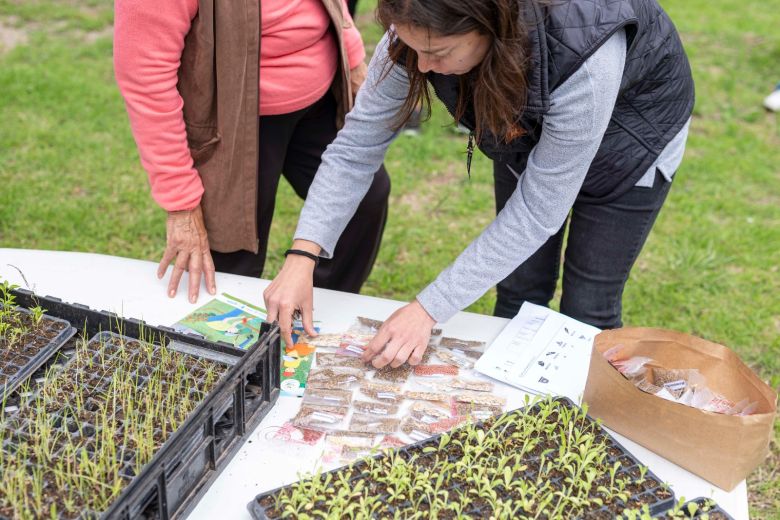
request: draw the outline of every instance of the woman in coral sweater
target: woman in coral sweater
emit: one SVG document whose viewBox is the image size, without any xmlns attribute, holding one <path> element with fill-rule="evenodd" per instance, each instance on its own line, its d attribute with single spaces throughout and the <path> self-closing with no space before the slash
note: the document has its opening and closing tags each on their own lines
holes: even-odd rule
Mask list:
<svg viewBox="0 0 780 520">
<path fill-rule="evenodd" d="M 168 213 L 167 246 L 157 273 L 162 278 L 173 260 L 174 266 L 167 293 L 175 297 L 183 271 L 189 271 L 189 300 L 196 302 L 202 277 L 209 293 L 216 294 L 215 270 L 258 277 L 262 274 L 279 178 L 283 174 L 300 197 L 305 198 L 326 146 L 337 136 L 339 110 L 348 109 L 338 91 L 355 93 L 366 77 L 365 53 L 361 39 L 342 0 L 264 0 L 248 9 L 249 16 L 234 7 L 207 0 L 175 0 L 161 3 L 150 0 L 116 0 L 114 69 L 126 106 L 143 167 L 148 173 L 153 199 Z M 379 168 L 363 203 L 347 226 L 338 248 L 348 253 L 320 263 L 315 274 L 315 285 L 357 293 L 369 273 L 377 253 L 386 218 L 389 180 L 383 166 Z M 200 148 L 193 144 L 204 125 L 192 123 L 192 114 L 201 108 L 193 104 L 212 106 L 214 139 L 205 144 L 212 147 L 207 159 L 200 157 Z M 213 55 L 214 94 L 205 94 L 210 78 L 192 75 L 188 55 Z M 244 101 L 257 99 L 256 117 L 247 124 L 229 115 Z M 245 89 L 241 94 L 224 99 L 225 87 L 246 77 L 253 80 L 257 90 Z M 249 75 L 235 65 L 245 59 L 258 60 L 258 70 Z M 256 165 L 240 166 L 245 157 L 257 157 Z M 195 33 L 206 25 L 209 32 L 206 39 Z M 255 131 L 259 138 L 243 139 Z M 184 95 L 191 91 L 201 92 L 196 96 Z M 213 48 L 203 50 L 204 41 Z"/>
</svg>

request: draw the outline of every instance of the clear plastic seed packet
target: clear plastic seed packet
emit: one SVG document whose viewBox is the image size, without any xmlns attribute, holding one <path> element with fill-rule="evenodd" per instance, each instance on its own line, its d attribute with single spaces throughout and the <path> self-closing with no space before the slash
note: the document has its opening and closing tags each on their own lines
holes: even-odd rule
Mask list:
<svg viewBox="0 0 780 520">
<path fill-rule="evenodd" d="M 378 447 L 382 449 L 393 449 L 403 447 L 407 445 L 408 443 L 399 438 L 395 435 L 389 434 L 391 435 L 386 435 L 379 441 Z"/>
<path fill-rule="evenodd" d="M 427 425 L 418 421 L 410 420 L 406 419 L 401 426 L 401 431 L 414 442 L 418 442 L 427 439 L 433 435 L 427 431 Z"/>
<path fill-rule="evenodd" d="M 502 415 L 504 409 L 500 406 L 494 405 L 486 405 L 462 402 L 454 402 L 453 413 L 457 416 L 461 416 L 470 417 L 476 420 L 482 421 L 494 416 Z"/>
<path fill-rule="evenodd" d="M 413 400 L 430 401 L 443 402 L 447 402 L 450 400 L 450 396 L 448 394 L 439 392 L 417 391 L 406 391 L 403 395 L 404 398 Z"/>
<path fill-rule="evenodd" d="M 292 420 L 293 425 L 300 427 L 314 429 L 335 429 L 343 426 L 343 422 L 349 411 L 349 407 L 333 407 L 308 405 L 302 404 L 298 413 Z"/>
<path fill-rule="evenodd" d="M 275 432 L 273 438 L 281 441 L 308 445 L 311 446 L 317 444 L 321 438 L 325 435 L 325 431 L 304 428 L 295 426 L 291 422 L 287 422 Z"/>
<path fill-rule="evenodd" d="M 506 399 L 503 397 L 487 393 L 467 391 L 462 391 L 453 395 L 454 400 L 457 402 L 486 405 L 491 405 L 504 407 L 506 403 Z"/>
<path fill-rule="evenodd" d="M 437 350 L 448 352 L 461 357 L 465 357 L 475 362 L 485 353 L 481 350 L 466 350 L 458 348 L 437 347 Z"/>
<path fill-rule="evenodd" d="M 378 402 L 364 401 L 354 401 L 352 406 L 355 411 L 361 413 L 382 416 L 391 416 L 397 414 L 399 409 L 399 405 Z"/>
<path fill-rule="evenodd" d="M 327 433 L 326 440 L 326 449 L 329 447 L 342 447 L 357 448 L 371 450 L 375 445 L 376 434 L 372 432 L 356 432 L 345 430 L 336 430 Z"/>
<path fill-rule="evenodd" d="M 654 367 L 652 372 L 654 385 L 663 388 L 673 395 L 678 400 L 689 387 L 705 386 L 706 382 L 697 369 L 667 369 Z"/>
<path fill-rule="evenodd" d="M 372 415 L 354 413 L 349 425 L 349 430 L 353 432 L 359 432 L 372 433 L 387 434 L 396 432 L 400 424 L 400 420 L 395 418 L 385 418 Z"/>
<path fill-rule="evenodd" d="M 317 368 L 333 367 L 344 368 L 354 368 L 365 369 L 369 368 L 369 365 L 365 363 L 359 358 L 348 356 L 339 355 L 334 353 L 324 353 L 316 352 L 316 364 Z"/>
<path fill-rule="evenodd" d="M 339 348 L 336 352 L 337 354 L 345 356 L 358 357 L 362 356 L 371 340 L 373 339 L 373 335 L 347 334 L 342 336 Z"/>
<path fill-rule="evenodd" d="M 406 363 L 396 368 L 394 368 L 389 365 L 376 370 L 372 379 L 385 381 L 393 383 L 404 383 L 409 377 L 412 371 L 412 367 Z"/>
<path fill-rule="evenodd" d="M 401 424 L 401 430 L 412 438 L 419 437 L 416 433 L 426 434 L 424 438 L 451 430 L 465 421 L 465 417 L 457 417 L 444 419 L 433 422 L 427 422 L 418 420 L 411 417 L 406 417 Z"/>
<path fill-rule="evenodd" d="M 307 382 L 307 388 L 339 389 L 346 389 L 365 378 L 365 371 L 361 369 L 349 368 L 325 367 L 327 368 L 315 368 L 310 370 Z"/>
<path fill-rule="evenodd" d="M 352 392 L 347 390 L 338 390 L 311 388 L 307 388 L 304 394 L 302 404 L 306 405 L 323 406 L 348 406 L 352 401 Z"/>
<path fill-rule="evenodd" d="M 342 430 L 336 430 L 327 433 L 325 440 L 325 446 L 323 452 L 322 461 L 326 463 L 339 462 L 346 463 L 358 457 L 362 453 L 369 455 L 374 448 L 374 442 L 376 435 L 372 433 L 367 433 L 353 432 Z"/>
<path fill-rule="evenodd" d="M 466 351 L 480 350 L 484 350 L 486 343 L 482 341 L 470 340 L 465 340 L 457 338 L 447 337 L 442 337 L 438 346 Z"/>
<path fill-rule="evenodd" d="M 373 447 L 376 434 L 372 433 L 356 432 L 345 430 L 334 430 L 327 433 L 326 439 L 328 443 L 343 445 L 361 447 Z"/>
<path fill-rule="evenodd" d="M 403 395 L 401 387 L 396 385 L 380 383 L 367 380 L 363 380 L 360 385 L 360 391 L 365 395 L 373 399 L 386 402 L 399 402 L 403 399 Z"/>
<path fill-rule="evenodd" d="M 438 359 L 443 362 L 468 371 L 474 367 L 475 361 L 464 355 L 456 354 L 454 350 L 443 348 L 436 348 L 435 354 Z"/>
<path fill-rule="evenodd" d="M 323 333 L 315 337 L 309 336 L 306 334 L 299 335 L 298 343 L 304 343 L 319 348 L 337 348 L 341 345 L 342 333 Z"/>
<path fill-rule="evenodd" d="M 383 323 L 383 321 L 360 316 L 358 316 L 348 330 L 348 333 L 357 334 L 375 335 Z"/>
<path fill-rule="evenodd" d="M 492 392 L 494 388 L 494 384 L 488 381 L 472 380 L 468 380 L 460 378 L 454 378 L 447 381 L 447 384 L 450 388 L 455 389 L 483 392 Z"/>
<path fill-rule="evenodd" d="M 340 463 L 347 464 L 359 458 L 363 458 L 375 454 L 379 449 L 374 447 L 369 448 L 350 446 L 343 446 L 341 449 Z"/>
<path fill-rule="evenodd" d="M 450 394 L 454 391 L 461 390 L 465 390 L 481 392 L 488 392 L 492 391 L 494 387 L 492 383 L 485 381 L 468 380 L 457 378 L 448 378 L 440 380 L 418 381 L 419 384 L 428 389 L 438 392 Z"/>
<path fill-rule="evenodd" d="M 424 364 L 422 365 L 418 365 L 414 367 L 414 375 L 420 377 L 438 377 L 458 375 L 460 369 L 456 366 L 446 364 L 430 365 Z"/>
<path fill-rule="evenodd" d="M 409 412 L 409 416 L 415 419 L 428 424 L 434 423 L 442 420 L 451 418 L 451 415 L 449 411 L 440 406 L 437 406 L 429 402 L 421 401 L 417 401 L 411 406 Z"/>
<path fill-rule="evenodd" d="M 421 364 L 427 364 L 429 363 L 432 356 L 432 353 L 433 349 L 431 348 L 427 348 L 423 353 L 421 360 Z"/>
</svg>

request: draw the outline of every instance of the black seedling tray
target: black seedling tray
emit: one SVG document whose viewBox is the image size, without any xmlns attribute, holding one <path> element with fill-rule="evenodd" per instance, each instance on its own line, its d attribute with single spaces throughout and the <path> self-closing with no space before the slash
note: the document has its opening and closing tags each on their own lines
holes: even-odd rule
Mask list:
<svg viewBox="0 0 780 520">
<path fill-rule="evenodd" d="M 700 497 L 689 501 L 680 506 L 676 516 L 668 513 L 658 516 L 659 520 L 668 519 L 688 518 L 699 519 L 708 518 L 708 520 L 733 520 L 733 517 L 723 509 L 712 499 L 704 497 Z M 696 504 L 696 510 L 692 515 L 689 511 L 689 504 Z M 683 513 L 681 517 L 679 513 Z M 706 511 L 704 510 L 706 506 Z"/>
<path fill-rule="evenodd" d="M 258 340 L 245 351 L 223 342 L 212 342 L 195 335 L 179 333 L 168 327 L 152 327 L 139 320 L 122 318 L 112 313 L 94 310 L 79 304 L 68 304 L 56 298 L 35 296 L 30 291 L 18 290 L 14 292 L 19 306 L 42 305 L 50 315 L 66 320 L 86 338 L 94 338 L 98 334 L 118 334 L 131 338 L 154 338 L 157 345 L 231 366 L 210 392 L 190 414 L 186 420 L 155 453 L 151 461 L 141 468 L 134 468 L 128 460 L 127 471 L 137 472 L 108 509 L 98 514 L 84 513 L 89 517 L 127 520 L 141 518 L 168 520 L 186 516 L 243 444 L 243 437 L 254 429 L 271 409 L 279 394 L 280 333 L 277 327 L 264 323 Z M 30 381 L 30 388 L 34 389 L 35 381 Z"/>
<path fill-rule="evenodd" d="M 99 374 L 99 368 L 105 361 L 109 361 L 122 349 L 124 356 L 142 353 L 142 349 L 134 346 L 141 343 L 135 339 L 108 331 L 102 331 L 88 340 L 87 351 L 94 353 L 90 356 L 95 368 L 88 374 L 80 374 L 85 379 L 80 379 L 91 394 L 104 395 L 108 394 L 112 383 L 112 375 Z M 80 410 L 78 419 L 74 418 L 67 412 L 71 405 L 67 402 L 52 403 L 47 413 L 52 425 L 65 437 L 70 437 L 89 446 L 94 446 L 98 439 L 100 431 L 95 428 L 99 423 L 97 411 L 98 403 L 90 397 L 86 401 L 84 409 Z M 120 472 L 122 476 L 129 479 L 137 475 L 140 469 L 131 454 L 118 452 L 116 461 L 125 465 Z M 152 370 L 145 365 L 136 365 L 133 376 L 134 386 L 142 392 L 148 381 Z M 202 371 L 196 372 L 191 368 L 188 372 L 192 382 L 199 388 L 206 386 Z M 22 428 L 11 433 L 13 435 L 31 437 L 35 434 Z M 228 363 L 213 362 L 221 366 L 221 373 L 225 373 L 234 362 Z M 153 357 L 158 358 L 162 347 L 156 344 L 152 351 Z M 70 368 L 70 360 L 60 368 L 60 373 Z M 35 400 L 34 392 L 27 391 L 27 400 Z M 84 448 L 91 458 L 94 454 L 94 448 Z M 73 371 L 65 373 L 73 375 Z M 191 355 L 192 359 L 199 356 Z M 220 414 L 226 411 L 221 409 Z"/>
<path fill-rule="evenodd" d="M 18 410 L 20 403 L 28 401 L 36 392 L 40 384 L 44 381 L 46 376 L 50 371 L 55 370 L 60 371 L 67 362 L 75 353 L 76 346 L 79 339 L 77 336 L 72 337 L 49 358 L 34 372 L 13 391 L 8 393 L 5 398 L 0 409 L 0 413 L 4 413 L 6 416 L 11 414 Z"/>
<path fill-rule="evenodd" d="M 651 515 L 657 515 L 667 510 L 675 504 L 674 492 L 664 486 L 659 478 L 649 469 L 645 472 L 642 488 L 634 490 L 627 503 L 615 502 L 619 511 L 613 512 L 607 506 L 588 512 L 584 519 L 614 518 L 623 508 L 639 509 L 643 503 L 647 504 Z M 620 460 L 621 466 L 618 473 L 634 475 L 639 473 L 641 464 L 632 454 L 619 443 L 601 426 L 588 415 L 585 419 L 591 422 L 599 434 L 604 437 L 610 452 L 607 467 Z M 374 456 L 377 460 L 387 456 L 391 451 L 408 461 L 413 455 L 417 455 L 416 464 L 436 456 L 435 452 L 424 453 L 426 448 L 438 449 L 442 433 L 428 439 L 403 447 L 381 453 Z M 263 499 L 268 499 L 280 491 L 295 485 L 291 484 L 259 494 L 247 506 L 252 516 L 257 520 L 267 520 L 266 509 L 261 503 Z M 464 512 L 474 518 L 486 518 L 489 512 L 478 509 Z M 394 508 L 388 507 L 386 511 L 381 511 L 371 518 L 385 518 L 384 513 L 389 513 L 391 518 L 395 513 Z M 558 398 L 557 401 L 569 407 L 578 407 L 567 398 Z M 667 498 L 659 499 L 654 495 L 661 490 L 669 494 Z M 526 472 L 526 478 L 535 479 L 537 475 Z M 341 467 L 326 473 L 335 474 L 345 468 Z M 385 494 L 380 501 L 386 503 L 389 495 Z M 350 481 L 364 478 L 363 476 L 351 477 Z M 644 499 L 653 498 L 652 502 L 640 502 Z M 522 409 L 506 412 L 513 415 Z M 529 413 L 533 413 L 537 407 L 532 407 Z M 476 423 L 481 426 L 483 421 Z M 358 461 L 352 464 L 362 464 Z M 560 480 L 559 477 L 551 480 Z"/>
<path fill-rule="evenodd" d="M 42 324 L 38 327 L 43 327 L 45 331 L 54 331 L 61 329 L 57 335 L 50 339 L 45 338 L 34 332 L 29 333 L 25 347 L 36 349 L 34 353 L 27 354 L 20 352 L 16 353 L 13 358 L 0 362 L 0 401 L 12 393 L 16 388 L 26 380 L 55 353 L 64 344 L 75 334 L 76 330 L 68 321 L 44 314 L 42 318 Z M 32 315 L 30 311 L 21 307 L 16 307 L 17 311 L 23 314 Z"/>
</svg>

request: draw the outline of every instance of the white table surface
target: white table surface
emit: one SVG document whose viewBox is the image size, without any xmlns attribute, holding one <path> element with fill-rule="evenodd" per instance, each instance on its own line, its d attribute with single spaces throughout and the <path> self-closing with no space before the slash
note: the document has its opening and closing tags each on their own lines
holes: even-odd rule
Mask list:
<svg viewBox="0 0 780 520">
<path fill-rule="evenodd" d="M 153 325 L 171 325 L 208 300 L 211 296 L 203 290 L 197 304 L 190 304 L 187 299 L 186 273 L 177 296 L 173 300 L 166 296 L 167 278 L 156 279 L 156 263 L 95 254 L 0 248 L 0 280 L 7 280 L 42 295 L 54 296 L 70 303 L 82 303 L 94 309 L 112 311 L 123 316 L 142 319 Z M 298 473 L 314 470 L 322 451 L 321 445 L 312 447 L 287 443 L 272 439 L 273 433 L 297 412 L 299 399 L 281 396 L 279 402 L 253 432 L 247 434 L 244 444 L 189 516 L 189 520 L 250 519 L 246 505 L 256 494 L 296 481 Z M 748 519 L 747 491 L 744 480 L 731 492 L 724 491 L 620 435 L 612 433 L 621 443 L 662 480 L 669 483 L 678 498 L 710 497 L 737 519 Z M 404 302 L 316 289 L 314 297 L 315 319 L 320 321 L 321 332 L 338 332 L 346 330 L 357 315 L 384 319 Z M 443 326 L 445 335 L 491 342 L 509 320 L 470 313 L 460 313 Z M 262 291 L 270 281 L 217 273 L 217 290 L 251 302 L 262 304 Z M 522 401 L 524 393 L 496 381 L 496 393 L 506 396 L 508 409 L 516 408 Z"/>
</svg>

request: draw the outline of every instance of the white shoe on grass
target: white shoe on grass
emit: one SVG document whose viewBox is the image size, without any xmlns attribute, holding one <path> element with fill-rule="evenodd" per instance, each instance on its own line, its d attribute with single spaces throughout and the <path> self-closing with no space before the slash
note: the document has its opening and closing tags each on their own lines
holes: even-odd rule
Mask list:
<svg viewBox="0 0 780 520">
<path fill-rule="evenodd" d="M 775 112 L 780 111 L 780 84 L 778 84 L 774 91 L 770 95 L 766 97 L 763 103 L 764 107 L 768 110 Z"/>
</svg>

